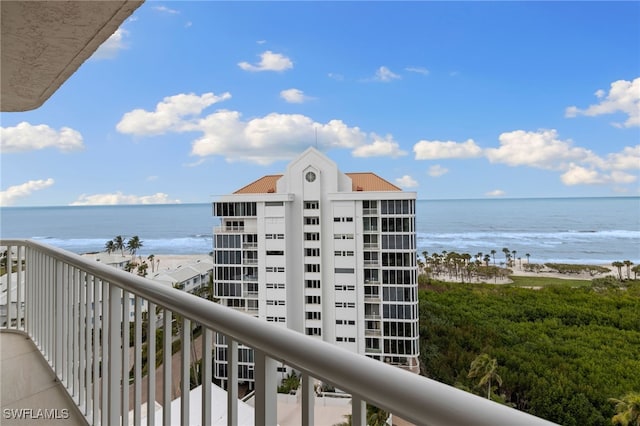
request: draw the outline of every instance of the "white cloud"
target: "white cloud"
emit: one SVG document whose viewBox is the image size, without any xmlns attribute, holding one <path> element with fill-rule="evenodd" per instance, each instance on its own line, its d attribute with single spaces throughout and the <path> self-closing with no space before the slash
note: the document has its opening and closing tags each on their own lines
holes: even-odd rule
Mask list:
<svg viewBox="0 0 640 426">
<path fill-rule="evenodd" d="M 27 122 L 21 122 L 17 126 L 13 127 L 0 128 L 0 152 L 4 153 L 21 152 L 50 148 L 56 148 L 61 151 L 65 152 L 78 151 L 84 149 L 83 140 L 82 135 L 77 131 L 67 127 L 63 127 L 58 131 L 46 125 L 33 125 Z"/>
<path fill-rule="evenodd" d="M 561 180 L 564 184 L 569 186 L 580 185 L 589 185 L 612 184 L 620 185 L 621 184 L 630 184 L 637 181 L 637 177 L 631 174 L 616 170 L 606 173 L 597 169 L 585 167 L 572 163 L 569 166 L 567 171 L 561 175 Z"/>
<path fill-rule="evenodd" d="M 261 164 L 269 164 L 275 161 L 291 159 L 305 147 L 315 144 L 317 134 L 317 144 L 321 149 L 340 148 L 352 149 L 364 144 L 368 137 L 358 127 L 349 127 L 340 120 L 332 120 L 325 124 L 319 123 L 303 115 L 270 113 L 266 116 L 243 121 L 240 112 L 221 110 L 202 119 L 199 124 L 199 129 L 205 134 L 193 143 L 191 154 L 199 156 L 222 155 L 229 161 L 243 161 Z"/>
<path fill-rule="evenodd" d="M 486 196 L 493 197 L 501 197 L 506 195 L 505 191 L 498 189 L 496 189 L 485 193 Z"/>
<path fill-rule="evenodd" d="M 399 144 L 393 140 L 392 135 L 387 135 L 384 139 L 379 137 L 378 135 L 372 134 L 373 141 L 372 143 L 360 146 L 354 149 L 352 153 L 354 157 L 377 157 L 382 156 L 395 158 L 406 155 L 406 151 L 401 150 Z"/>
<path fill-rule="evenodd" d="M 401 79 L 401 76 L 392 72 L 390 69 L 385 66 L 381 66 L 376 72 L 374 77 L 369 80 L 381 82 L 389 82 L 397 79 Z"/>
<path fill-rule="evenodd" d="M 448 169 L 440 165 L 432 165 L 428 170 L 428 175 L 432 177 L 439 177 L 445 174 L 449 171 Z"/>
<path fill-rule="evenodd" d="M 257 72 L 264 71 L 282 71 L 293 68 L 293 62 L 287 57 L 281 54 L 270 51 L 265 51 L 260 55 L 261 59 L 260 62 L 255 65 L 245 62 L 238 63 L 238 66 L 245 71 Z"/>
<path fill-rule="evenodd" d="M 423 67 L 406 67 L 405 70 L 411 72 L 417 73 L 427 76 L 425 75 L 429 75 L 429 70 Z"/>
<path fill-rule="evenodd" d="M 178 14 L 181 13 L 177 10 L 169 8 L 165 6 L 154 6 L 153 9 L 160 12 L 170 14 Z"/>
<path fill-rule="evenodd" d="M 343 81 L 344 80 L 344 76 L 340 74 L 336 73 L 328 73 L 328 77 L 335 80 L 339 81 Z"/>
<path fill-rule="evenodd" d="M 280 92 L 280 97 L 289 103 L 302 103 L 312 98 L 305 95 L 303 91 L 295 88 L 284 90 Z"/>
<path fill-rule="evenodd" d="M 519 130 L 503 133 L 499 136 L 500 148 L 489 148 L 485 150 L 486 157 L 493 163 L 502 163 L 511 166 L 526 166 L 544 169 L 564 170 L 570 162 L 597 163 L 602 162 L 592 151 L 579 147 L 572 147 L 572 140 L 560 140 L 555 129 L 548 130 L 544 129 L 535 132 Z"/>
<path fill-rule="evenodd" d="M 7 206 L 12 205 L 19 199 L 27 197 L 33 193 L 33 192 L 47 188 L 54 184 L 54 180 L 51 178 L 44 180 L 32 180 L 19 185 L 12 186 L 3 191 L 0 191 L 0 206 Z"/>
<path fill-rule="evenodd" d="M 581 184 L 586 184 L 590 185 L 597 184 L 602 184 L 606 182 L 606 177 L 604 176 L 596 170 L 587 168 L 571 163 L 569 166 L 567 171 L 561 175 L 561 181 L 566 185 L 571 186 Z"/>
<path fill-rule="evenodd" d="M 120 51 L 128 48 L 128 44 L 126 42 L 129 32 L 123 28 L 118 28 L 94 53 L 91 58 L 94 59 L 111 59 L 115 58 Z"/>
<path fill-rule="evenodd" d="M 410 176 L 409 175 L 405 175 L 400 178 L 396 178 L 395 181 L 396 185 L 402 188 L 413 188 L 418 186 L 418 182 Z"/>
<path fill-rule="evenodd" d="M 416 160 L 431 160 L 453 158 L 468 158 L 477 157 L 482 155 L 482 149 L 471 139 L 469 139 L 462 143 L 451 141 L 434 141 L 422 140 L 415 144 L 413 149 L 414 151 Z"/>
<path fill-rule="evenodd" d="M 592 116 L 596 116 L 606 114 L 611 114 L 620 112 L 628 116 L 627 120 L 623 123 L 612 123 L 617 127 L 631 127 L 640 126 L 640 77 L 632 81 L 620 80 L 611 83 L 610 89 L 608 94 L 602 89 L 595 92 L 595 96 L 601 100 L 600 103 L 591 105 L 585 109 L 580 109 L 575 106 L 568 107 L 565 111 L 565 116 L 571 118 L 579 115 Z"/>
<path fill-rule="evenodd" d="M 193 94 L 181 94 L 164 98 L 163 101 L 157 104 L 155 111 L 151 112 L 142 109 L 138 109 L 125 113 L 123 117 L 116 127 L 119 132 L 127 134 L 142 135 L 151 135 L 160 134 L 170 131 L 181 131 L 188 130 L 192 123 L 183 119 L 187 116 L 194 116 L 198 115 L 207 107 L 214 104 L 232 98 L 228 92 L 218 96 L 210 92 L 200 96 Z"/>
<path fill-rule="evenodd" d="M 611 153 L 606 156 L 606 169 L 621 170 L 640 169 L 640 144 L 633 147 L 626 147 L 619 153 Z"/>
<path fill-rule="evenodd" d="M 181 200 L 176 200 L 170 199 L 168 195 L 164 193 L 158 193 L 151 195 L 143 196 L 127 195 L 119 191 L 118 192 L 109 194 L 98 194 L 88 195 L 84 194 L 80 195 L 78 199 L 70 204 L 71 206 L 92 205 L 109 205 L 132 204 L 179 204 Z"/>
</svg>

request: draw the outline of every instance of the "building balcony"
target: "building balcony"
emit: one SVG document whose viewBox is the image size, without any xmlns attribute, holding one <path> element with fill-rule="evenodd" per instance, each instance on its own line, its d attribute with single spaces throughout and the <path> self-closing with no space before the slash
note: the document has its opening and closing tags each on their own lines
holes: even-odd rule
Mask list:
<svg viewBox="0 0 640 426">
<path fill-rule="evenodd" d="M 465 424 L 484 425 L 511 424 L 541 425 L 550 423 L 527 414 L 370 358 L 350 352 L 322 341 L 146 279 L 50 246 L 27 240 L 2 240 L 0 244 L 6 248 L 10 259 L 23 266 L 5 276 L 8 298 L 6 320 L 0 325 L 2 342 L 2 402 L 3 424 L 13 422 L 5 416 L 24 411 L 50 408 L 49 415 L 68 416 L 74 423 L 65 423 L 64 419 L 34 424 L 154 425 L 159 424 L 212 424 L 224 416 L 226 425 L 283 425 L 276 392 L 279 376 L 277 368 L 284 363 L 302 374 L 299 425 L 323 424 L 314 389 L 316 381 L 330 384 L 351 394 L 352 425 L 366 425 L 366 402 L 370 403 L 414 424 L 445 425 Z M 238 398 L 239 382 L 228 380 L 226 392 L 219 394 L 212 384 L 213 370 L 212 361 L 214 334 L 227 342 L 227 370 L 230 377 L 238 377 L 238 342 L 254 350 L 255 395 L 251 422 L 242 416 L 243 403 Z M 198 377 L 199 388 L 190 389 L 192 357 L 202 353 Z M 143 346 L 147 347 L 147 365 L 161 364 L 157 374 L 143 374 Z M 144 301 L 150 311 L 162 314 L 161 322 L 146 321 L 141 309 Z M 177 332 L 158 334 L 158 338 L 143 342 L 143 335 L 156 336 L 156 330 L 170 330 L 174 317 L 178 323 Z M 31 347 L 23 353 L 7 353 L 19 349 L 12 342 L 16 335 Z M 33 385 L 40 383 L 57 396 L 50 396 Z M 199 329 L 199 337 L 191 336 L 192 329 Z M 31 424 L 23 420 L 14 420 L 19 425 Z M 156 355 L 161 347 L 161 358 L 156 364 Z M 134 307 L 128 302 L 130 295 L 134 297 Z M 179 349 L 172 358 L 172 345 Z M 128 320 L 132 313 L 134 320 L 130 327 Z"/>
</svg>

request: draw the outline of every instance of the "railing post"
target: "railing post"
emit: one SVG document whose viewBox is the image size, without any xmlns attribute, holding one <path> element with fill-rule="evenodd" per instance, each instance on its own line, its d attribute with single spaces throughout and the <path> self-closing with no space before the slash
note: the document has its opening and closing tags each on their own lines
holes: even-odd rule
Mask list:
<svg viewBox="0 0 640 426">
<path fill-rule="evenodd" d="M 276 370 L 277 365 L 276 361 L 268 356 L 263 352 L 258 350 L 254 350 L 255 364 L 254 376 L 255 382 L 255 425 L 259 426 L 263 425 L 268 426 L 277 424 L 277 393 Z"/>
<path fill-rule="evenodd" d="M 5 327 L 8 329 L 12 328 L 13 309 L 12 308 L 12 289 L 13 285 L 12 272 L 13 256 L 12 254 L 13 250 L 13 246 L 7 246 L 6 251 L 5 264 L 7 280 L 6 293 L 6 323 L 4 326 L 0 323 L 0 327 Z M 17 303 L 15 308 L 18 309 Z"/>
<path fill-rule="evenodd" d="M 122 290 L 122 322 L 121 320 L 122 340 L 121 367 L 121 417 L 123 426 L 128 426 L 129 422 L 129 377 L 130 363 L 129 359 L 130 337 L 130 324 L 131 300 L 129 292 Z"/>
<path fill-rule="evenodd" d="M 134 365 L 134 420 L 133 424 L 137 426 L 141 424 L 142 387 L 142 302 L 141 297 L 136 295 L 135 298 L 135 331 L 134 352 L 135 356 Z"/>
<path fill-rule="evenodd" d="M 103 286 L 105 286 L 108 293 L 108 307 L 109 311 L 108 316 L 108 366 L 106 381 L 103 372 L 103 380 L 108 382 L 108 416 L 106 424 L 113 425 L 121 424 L 120 414 L 122 366 L 122 347 L 121 328 L 123 324 L 121 319 L 122 313 L 121 303 L 122 303 L 121 289 L 110 282 L 103 282 Z"/>
<path fill-rule="evenodd" d="M 366 402 L 362 400 L 359 396 L 353 394 L 352 399 L 352 426 L 366 426 Z"/>
<path fill-rule="evenodd" d="M 147 382 L 148 386 L 147 393 L 147 420 L 149 425 L 155 425 L 156 376 L 156 319 L 156 305 L 150 302 L 148 304 L 148 323 L 147 346 Z"/>
<path fill-rule="evenodd" d="M 55 353 L 53 365 L 57 377 L 62 381 L 64 380 L 62 364 L 63 348 L 64 344 L 63 321 L 64 299 L 64 272 L 64 264 L 60 261 L 55 261 L 55 265 L 56 277 L 54 286 L 55 290 L 54 308 L 55 318 L 55 324 L 54 341 Z"/>
<path fill-rule="evenodd" d="M 172 330 L 172 312 L 167 309 L 163 309 L 163 392 L 163 422 L 164 426 L 171 426 L 171 396 L 172 374 L 172 339 L 173 335 Z"/>
<path fill-rule="evenodd" d="M 238 424 L 238 346 L 237 340 L 227 337 L 227 406 L 227 422 L 228 426 L 234 426 Z"/>
<path fill-rule="evenodd" d="M 190 361 L 191 331 L 191 321 L 183 317 L 182 322 L 181 345 L 181 424 L 186 425 L 190 424 Z"/>
<path fill-rule="evenodd" d="M 110 362 L 110 355 L 109 351 L 110 335 L 111 331 L 110 327 L 109 286 L 107 281 L 100 279 L 101 295 L 101 313 L 102 319 L 101 324 L 102 328 L 101 339 L 102 346 L 101 381 L 101 424 L 105 426 L 109 424 L 109 417 L 110 399 L 109 388 L 110 376 L 109 372 Z"/>
<path fill-rule="evenodd" d="M 93 418 L 92 423 L 96 425 L 100 424 L 100 410 L 102 409 L 100 395 L 100 386 L 101 380 L 100 367 L 102 362 L 101 355 L 102 340 L 101 339 L 102 326 L 101 315 L 102 310 L 99 302 L 100 294 L 99 280 L 92 275 L 91 280 L 93 287 L 92 309 L 93 331 L 93 380 L 92 413 Z"/>
<path fill-rule="evenodd" d="M 212 344 L 212 331 L 203 325 L 202 344 L 202 375 L 201 379 L 202 383 L 202 425 L 210 425 L 212 417 L 211 409 L 212 383 L 212 362 L 211 358 Z"/>
<path fill-rule="evenodd" d="M 306 373 L 302 373 L 302 381 L 301 385 L 302 389 L 302 426 L 312 426 L 314 423 L 314 414 L 315 396 L 313 378 Z"/>
</svg>

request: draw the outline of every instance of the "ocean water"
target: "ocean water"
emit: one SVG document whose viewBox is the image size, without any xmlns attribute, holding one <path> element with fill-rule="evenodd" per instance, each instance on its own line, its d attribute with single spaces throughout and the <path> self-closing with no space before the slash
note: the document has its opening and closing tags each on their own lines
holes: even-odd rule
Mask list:
<svg viewBox="0 0 640 426">
<path fill-rule="evenodd" d="M 416 220 L 418 253 L 429 252 L 455 251 L 474 255 L 479 252 L 486 253 L 496 249 L 496 261 L 503 259 L 502 247 L 517 252 L 516 256 L 525 259 L 526 253 L 530 254 L 530 261 L 535 263 L 550 262 L 604 264 L 617 260 L 629 260 L 640 264 L 640 197 L 616 197 L 608 198 L 498 199 L 484 200 L 418 200 Z M 31 238 L 77 253 L 95 252 L 103 249 L 105 242 L 119 234 L 125 238 L 138 234 L 143 243 L 139 255 L 209 253 L 212 249 L 212 230 L 220 221 L 212 215 L 211 204 L 43 207 L 8 207 L 0 209 L 0 238 Z"/>
</svg>

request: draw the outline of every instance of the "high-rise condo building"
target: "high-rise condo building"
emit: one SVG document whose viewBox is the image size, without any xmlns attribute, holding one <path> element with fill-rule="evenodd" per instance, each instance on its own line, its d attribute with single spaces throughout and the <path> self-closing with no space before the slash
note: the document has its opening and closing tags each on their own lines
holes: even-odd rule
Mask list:
<svg viewBox="0 0 640 426">
<path fill-rule="evenodd" d="M 387 363 L 418 372 L 419 338 L 415 217 L 415 193 L 404 191 L 373 173 L 342 173 L 332 160 L 312 147 L 288 164 L 284 174 L 265 176 L 213 202 L 213 214 L 222 221 L 214 230 L 214 297 L 223 305 Z M 253 354 L 240 346 L 239 381 L 253 382 Z M 221 380 L 227 378 L 225 341 L 216 339 L 214 375 Z"/>
</svg>

